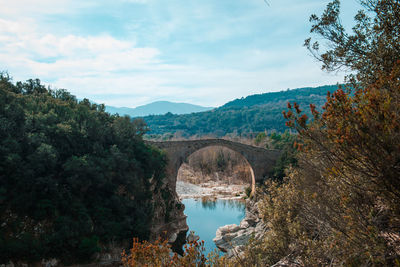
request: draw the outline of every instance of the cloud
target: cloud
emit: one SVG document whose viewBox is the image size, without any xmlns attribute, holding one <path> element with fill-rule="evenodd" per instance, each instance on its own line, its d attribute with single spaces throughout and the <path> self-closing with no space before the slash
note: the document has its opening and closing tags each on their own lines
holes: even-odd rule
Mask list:
<svg viewBox="0 0 400 267">
<path fill-rule="evenodd" d="M 77 10 L 91 7 L 95 5 L 96 1 L 92 0 L 83 1 L 77 0 L 37 0 L 33 1 L 29 0 L 15 0 L 11 1 L 7 0 L 0 0 L 0 12 L 3 16 L 24 17 L 36 17 L 48 14 L 56 15 L 57 14 L 75 13 Z"/>
<path fill-rule="evenodd" d="M 22 22 L 0 20 L 0 39 L 2 43 L 0 50 L 0 60 L 17 79 L 39 78 L 59 88 L 66 88 L 80 98 L 87 97 L 97 102 L 110 105 L 131 107 L 162 99 L 213 106 L 218 106 L 232 99 L 255 93 L 261 93 L 270 90 L 284 89 L 282 83 L 288 86 L 311 85 L 303 81 L 313 81 L 318 75 L 318 68 L 310 59 L 302 64 L 281 64 L 292 59 L 296 62 L 305 62 L 298 59 L 299 51 L 295 49 L 281 54 L 278 50 L 262 50 L 258 49 L 242 51 L 240 55 L 229 55 L 219 58 L 207 58 L 203 63 L 200 59 L 195 63 L 170 63 L 165 61 L 160 50 L 153 47 L 138 47 L 135 42 L 119 40 L 109 35 L 89 36 L 85 37 L 75 35 L 59 36 L 49 33 L 42 35 L 35 25 L 28 26 Z M 330 77 L 331 82 L 338 77 Z"/>
<path fill-rule="evenodd" d="M 301 24 L 295 15 L 305 16 L 313 9 L 321 7 L 320 0 L 282 1 L 271 1 L 269 7 L 259 0 L 217 1 L 212 0 L 196 1 L 169 1 L 167 5 L 154 0 L 118 0 L 111 3 L 104 0 L 61 0 L 57 1 L 43 0 L 34 1 L 22 0 L 10 1 L 0 0 L 0 16 L 0 60 L 3 70 L 7 70 L 17 81 L 36 77 L 55 87 L 68 89 L 80 98 L 86 97 L 102 104 L 132 107 L 158 100 L 168 100 L 212 106 L 218 106 L 232 99 L 256 93 L 296 87 L 334 83 L 341 80 L 341 76 L 323 74 L 301 46 L 303 40 L 307 35 L 307 23 Z M 103 29 L 100 25 L 95 33 L 92 28 L 98 21 L 105 22 Z M 95 20 L 87 24 L 87 16 Z M 121 34 L 117 35 L 116 31 L 121 29 Z"/>
<path fill-rule="evenodd" d="M 69 35 L 60 37 L 53 34 L 48 34 L 42 35 L 37 31 L 35 26 L 30 27 L 26 24 L 4 20 L 0 20 L 0 40 L 2 40 L 2 45 L 0 48 L 0 59 L 5 65 L 14 69 L 29 67 L 33 75 L 37 75 L 47 77 L 50 75 L 75 75 L 79 76 L 88 73 L 95 73 L 114 72 L 142 68 L 158 62 L 156 58 L 159 53 L 158 49 L 146 47 L 136 47 L 134 42 L 118 40 L 109 35 L 91 36 L 86 37 L 73 35 Z"/>
</svg>

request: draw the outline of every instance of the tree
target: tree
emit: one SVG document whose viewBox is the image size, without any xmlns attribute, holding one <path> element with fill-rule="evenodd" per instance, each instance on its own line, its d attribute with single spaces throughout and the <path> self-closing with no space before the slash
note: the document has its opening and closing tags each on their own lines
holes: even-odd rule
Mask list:
<svg viewBox="0 0 400 267">
<path fill-rule="evenodd" d="M 328 5 L 324 13 L 319 17 L 315 14 L 310 17 L 312 24 L 311 33 L 315 33 L 325 40 L 327 49 L 322 52 L 320 41 L 312 42 L 310 38 L 305 41 L 305 45 L 314 56 L 316 58 L 322 62 L 322 68 L 328 71 L 333 71 L 343 69 L 354 71 L 356 73 L 348 78 L 352 81 L 371 83 L 375 82 L 380 72 L 390 73 L 399 58 L 400 50 L 400 5 L 398 0 L 359 0 L 364 10 L 360 10 L 355 17 L 356 24 L 353 28 L 352 35 L 346 32 L 340 20 L 340 0 L 335 0 Z"/>
<path fill-rule="evenodd" d="M 328 5 L 321 18 L 313 14 L 310 19 L 313 24 L 311 31 L 326 41 L 326 50 L 322 52 L 319 42 L 311 44 L 311 38 L 304 42 L 317 59 L 321 60 L 323 69 L 330 71 L 345 69 L 352 71 L 352 75 L 347 77 L 351 83 L 328 95 L 322 111 L 311 103 L 308 115 L 298 103 L 288 103 L 288 110 L 283 113 L 289 126 L 298 131 L 299 137 L 296 142 L 298 166 L 289 170 L 288 176 L 283 184 L 268 184 L 264 198 L 260 204 L 264 221 L 269 227 L 261 242 L 256 243 L 254 251 L 258 251 L 262 264 L 274 264 L 277 260 L 289 255 L 288 260 L 300 261 L 306 266 L 398 266 L 400 262 L 400 129 L 400 29 L 400 1 L 379 0 L 361 1 L 364 11 L 358 12 L 352 34 L 348 34 L 340 23 L 339 14 L 340 1 L 335 0 Z"/>
<path fill-rule="evenodd" d="M 290 110 L 285 114 L 291 126 L 297 128 L 302 143 L 296 145 L 301 151 L 299 159 L 299 168 L 295 170 L 296 176 L 289 182 L 295 191 L 303 193 L 298 219 L 300 224 L 305 226 L 303 230 L 310 234 L 309 238 L 318 233 L 317 241 L 310 243 L 323 249 L 318 260 L 326 262 L 333 260 L 338 264 L 394 265 L 399 259 L 400 203 L 400 111 L 400 60 L 388 76 L 377 76 L 377 83 L 355 88 L 355 95 L 351 96 L 343 90 L 338 90 L 328 97 L 322 117 L 311 105 L 314 116 L 312 122 L 307 123 L 307 119 L 298 109 L 296 105 L 290 106 Z M 346 255 L 340 254 L 343 249 L 347 251 Z"/>
<path fill-rule="evenodd" d="M 106 249 L 110 242 L 123 245 L 127 238 L 134 236 L 143 239 L 149 238 L 151 223 L 153 219 L 153 197 L 161 188 L 164 177 L 165 155 L 158 150 L 144 144 L 142 137 L 147 128 L 142 121 L 132 122 L 130 118 L 111 115 L 104 111 L 104 105 L 93 104 L 87 99 L 78 102 L 76 98 L 65 90 L 49 90 L 37 79 L 13 84 L 8 74 L 0 74 L 0 222 L 0 265 L 11 260 L 32 262 L 55 257 L 66 263 L 81 261 L 89 261 L 95 252 Z"/>
</svg>

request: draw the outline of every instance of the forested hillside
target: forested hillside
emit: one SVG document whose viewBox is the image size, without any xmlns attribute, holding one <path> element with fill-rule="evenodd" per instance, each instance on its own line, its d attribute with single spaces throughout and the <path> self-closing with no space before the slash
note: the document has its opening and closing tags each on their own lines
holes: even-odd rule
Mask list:
<svg viewBox="0 0 400 267">
<path fill-rule="evenodd" d="M 232 101 L 219 108 L 210 111 L 198 113 L 181 115 L 168 114 L 156 116 L 147 116 L 143 118 L 150 128 L 150 137 L 160 137 L 164 139 L 168 139 L 177 134 L 181 137 L 189 137 L 195 135 L 209 135 L 219 137 L 229 134 L 240 135 L 250 133 L 275 130 L 279 132 L 283 132 L 287 130 L 282 112 L 286 107 L 288 102 L 296 102 L 303 107 L 309 106 L 312 102 L 320 109 L 326 101 L 327 92 L 333 92 L 338 88 L 335 84 L 313 88 L 309 87 L 305 88 L 269 93 L 254 95 Z"/>
<path fill-rule="evenodd" d="M 76 98 L 64 90 L 50 90 L 41 85 L 39 80 L 30 80 L 26 83 L 19 82 L 14 85 L 7 75 L 1 74 L 0 80 L 0 263 L 6 263 L 10 260 L 38 261 L 55 257 L 65 262 L 78 261 L 89 261 L 93 253 L 99 251 L 111 242 L 115 245 L 125 241 L 130 241 L 132 237 L 148 238 L 153 207 L 151 201 L 154 192 L 149 187 L 154 186 L 157 191 L 163 178 L 165 159 L 161 153 L 145 145 L 142 140 L 144 125 L 140 122 L 132 122 L 129 117 L 112 116 L 104 111 L 104 105 L 91 104 L 87 99 L 78 102 Z"/>
</svg>

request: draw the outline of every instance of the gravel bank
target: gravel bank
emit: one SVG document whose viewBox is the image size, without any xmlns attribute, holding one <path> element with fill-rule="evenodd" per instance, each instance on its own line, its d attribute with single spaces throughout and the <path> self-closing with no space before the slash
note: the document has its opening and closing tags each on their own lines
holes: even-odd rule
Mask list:
<svg viewBox="0 0 400 267">
<path fill-rule="evenodd" d="M 197 185 L 181 181 L 177 181 L 176 187 L 176 191 L 178 195 L 181 199 L 190 198 L 203 198 L 205 197 L 223 199 L 242 199 L 245 195 L 245 191 L 246 185 L 230 185 L 222 184 L 214 182 L 209 182 Z"/>
</svg>

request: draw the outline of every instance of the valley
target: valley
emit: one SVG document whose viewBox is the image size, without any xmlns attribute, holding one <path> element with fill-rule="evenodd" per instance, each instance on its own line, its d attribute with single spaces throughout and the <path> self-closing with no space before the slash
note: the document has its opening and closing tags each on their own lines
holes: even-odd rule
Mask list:
<svg viewBox="0 0 400 267">
<path fill-rule="evenodd" d="M 0 58 L 4 69 L 0 71 L 0 267 L 213 267 L 400 266 L 400 0 L 325 1 L 307 0 L 290 1 L 246 0 L 162 1 L 158 0 L 74 1 L 0 1 Z"/>
</svg>

